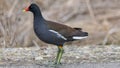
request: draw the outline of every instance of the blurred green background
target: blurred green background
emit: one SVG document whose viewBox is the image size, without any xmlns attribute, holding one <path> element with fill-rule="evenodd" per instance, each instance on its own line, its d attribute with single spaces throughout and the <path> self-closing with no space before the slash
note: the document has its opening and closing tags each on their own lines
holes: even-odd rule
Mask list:
<svg viewBox="0 0 120 68">
<path fill-rule="evenodd" d="M 23 47 L 38 46 L 49 45 L 40 41 L 35 35 L 33 29 L 33 17 L 32 13 L 29 12 L 27 13 L 22 12 L 23 9 L 28 6 L 32 3 L 34 3 L 38 4 L 40 8 L 45 19 L 57 22 L 68 25 L 72 27 L 78 27 L 83 28 L 83 30 L 88 32 L 89 33 L 89 37 L 86 39 L 68 43 L 66 44 L 72 45 L 72 44 L 80 46 L 81 45 L 88 45 L 92 44 L 97 45 L 111 45 L 111 44 L 115 45 L 119 45 L 120 43 L 120 4 L 120 0 L 0 0 L 0 47 Z"/>
</svg>

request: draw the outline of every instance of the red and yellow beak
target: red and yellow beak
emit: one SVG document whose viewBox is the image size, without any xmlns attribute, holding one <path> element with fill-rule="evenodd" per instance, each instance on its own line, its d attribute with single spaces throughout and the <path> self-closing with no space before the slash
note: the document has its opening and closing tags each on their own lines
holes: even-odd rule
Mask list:
<svg viewBox="0 0 120 68">
<path fill-rule="evenodd" d="M 25 12 L 29 11 L 29 7 L 28 7 L 24 9 L 23 8 L 23 12 Z"/>
</svg>

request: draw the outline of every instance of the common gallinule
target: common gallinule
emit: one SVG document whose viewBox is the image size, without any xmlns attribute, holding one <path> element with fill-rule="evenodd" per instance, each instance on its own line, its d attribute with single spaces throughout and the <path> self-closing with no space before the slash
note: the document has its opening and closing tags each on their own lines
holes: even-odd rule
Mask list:
<svg viewBox="0 0 120 68">
<path fill-rule="evenodd" d="M 43 17 L 39 8 L 36 4 L 32 3 L 29 7 L 25 8 L 24 11 L 31 11 L 33 13 L 34 17 L 34 30 L 38 38 L 43 41 L 47 43 L 57 45 L 58 47 L 58 53 L 56 58 L 56 62 L 54 63 L 59 64 L 60 64 L 60 62 L 63 52 L 63 44 L 66 42 L 72 41 L 85 38 L 89 35 L 88 34 L 87 32 L 83 32 L 81 28 L 73 28 L 69 27 L 69 26 L 54 22 L 45 20 Z"/>
</svg>

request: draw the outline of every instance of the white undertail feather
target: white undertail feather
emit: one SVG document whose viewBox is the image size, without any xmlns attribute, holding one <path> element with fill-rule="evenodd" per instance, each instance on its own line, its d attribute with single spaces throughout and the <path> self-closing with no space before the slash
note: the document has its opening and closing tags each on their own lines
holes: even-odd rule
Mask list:
<svg viewBox="0 0 120 68">
<path fill-rule="evenodd" d="M 87 36 L 82 37 L 76 36 L 74 36 L 71 38 L 76 39 L 83 39 L 89 37 Z"/>
</svg>

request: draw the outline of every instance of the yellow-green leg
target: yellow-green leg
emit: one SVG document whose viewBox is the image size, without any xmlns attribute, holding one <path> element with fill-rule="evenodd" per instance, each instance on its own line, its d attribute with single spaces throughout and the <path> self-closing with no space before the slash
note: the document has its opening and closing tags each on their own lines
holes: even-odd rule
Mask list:
<svg viewBox="0 0 120 68">
<path fill-rule="evenodd" d="M 63 46 L 58 46 L 58 51 L 55 64 L 60 64 L 60 61 L 62 57 L 64 49 L 63 50 Z"/>
</svg>

